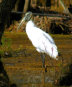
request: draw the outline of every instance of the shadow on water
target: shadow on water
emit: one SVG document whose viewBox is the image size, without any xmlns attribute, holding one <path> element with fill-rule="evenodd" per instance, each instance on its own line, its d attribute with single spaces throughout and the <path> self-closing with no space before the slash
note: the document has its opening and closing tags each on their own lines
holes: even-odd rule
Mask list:
<svg viewBox="0 0 72 87">
<path fill-rule="evenodd" d="M 1 60 L 1 54 L 0 57 L 0 87 L 9 87 L 9 79 L 7 74 L 4 68 L 3 64 Z"/>
<path fill-rule="evenodd" d="M 61 86 L 71 86 L 72 84 L 72 64 L 70 64 L 69 67 L 69 72 L 64 76 L 60 78 L 58 85 Z"/>
<path fill-rule="evenodd" d="M 1 60 L 1 54 L 0 56 L 0 87 L 17 87 L 17 85 L 16 84 L 12 84 L 10 85 L 9 77 L 8 77 L 7 73 L 4 68 L 3 64 Z"/>
<path fill-rule="evenodd" d="M 15 84 L 13 84 L 9 87 L 17 87 L 17 85 Z"/>
</svg>

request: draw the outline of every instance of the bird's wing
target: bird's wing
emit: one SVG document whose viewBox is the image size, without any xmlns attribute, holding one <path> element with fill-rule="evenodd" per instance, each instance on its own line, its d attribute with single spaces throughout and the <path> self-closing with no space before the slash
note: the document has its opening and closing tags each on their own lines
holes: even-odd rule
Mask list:
<svg viewBox="0 0 72 87">
<path fill-rule="evenodd" d="M 35 27 L 31 27 L 34 28 L 32 30 L 27 33 L 29 33 L 28 36 L 34 46 L 35 48 L 36 46 L 36 50 L 39 52 L 47 53 L 49 56 L 56 58 L 57 54 L 58 56 L 57 48 L 54 42 L 54 41 L 50 35 L 46 33 L 42 30 L 34 26 Z"/>
<path fill-rule="evenodd" d="M 43 31 L 43 36 L 48 40 L 49 40 L 50 43 L 55 44 L 55 43 L 52 37 L 48 34 L 44 32 Z"/>
<path fill-rule="evenodd" d="M 41 36 L 47 39 L 50 43 L 55 44 L 54 40 L 53 39 L 49 34 L 42 30 L 36 27 L 38 29 L 36 29 L 38 33 L 39 31 L 40 38 Z"/>
<path fill-rule="evenodd" d="M 39 45 L 38 43 L 38 49 L 36 49 L 40 52 L 43 52 L 49 55 L 50 57 L 55 58 L 56 58 L 58 54 L 57 47 L 58 46 L 56 46 L 54 41 L 50 35 L 41 30 L 39 30 L 40 34 L 40 36 L 42 37 L 38 38 Z"/>
</svg>

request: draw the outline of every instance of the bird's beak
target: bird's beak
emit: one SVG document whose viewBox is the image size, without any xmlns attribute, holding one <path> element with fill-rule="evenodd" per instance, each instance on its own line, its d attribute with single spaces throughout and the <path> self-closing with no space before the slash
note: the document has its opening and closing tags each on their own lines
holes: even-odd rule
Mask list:
<svg viewBox="0 0 72 87">
<path fill-rule="evenodd" d="M 17 30 L 18 31 L 23 23 L 25 22 L 25 16 L 21 21 L 21 22 L 18 27 Z"/>
</svg>

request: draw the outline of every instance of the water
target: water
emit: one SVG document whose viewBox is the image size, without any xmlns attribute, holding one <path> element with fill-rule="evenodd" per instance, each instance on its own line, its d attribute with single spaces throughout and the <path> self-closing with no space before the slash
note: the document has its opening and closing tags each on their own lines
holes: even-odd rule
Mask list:
<svg viewBox="0 0 72 87">
<path fill-rule="evenodd" d="M 67 74 L 64 73 L 68 73 L 69 69 L 67 68 L 70 63 L 71 65 L 72 61 L 72 41 L 71 39 L 72 35 L 52 35 L 52 36 L 55 40 L 56 43 L 58 47 L 59 52 L 61 53 L 60 58 L 58 61 L 54 60 L 55 59 L 50 60 L 49 56 L 46 55 L 46 59 L 44 60 L 47 62 L 45 62 L 47 66 L 47 71 L 46 73 L 42 67 L 42 63 L 40 54 L 38 53 L 32 45 L 30 41 L 28 39 L 26 34 L 24 33 L 6 33 L 4 34 L 6 38 L 10 38 L 12 40 L 11 49 L 12 56 L 10 57 L 3 58 L 3 61 L 2 59 L 4 66 L 4 67 L 9 77 L 11 83 L 15 83 L 17 86 L 18 87 L 54 87 L 54 84 L 57 84 L 60 78 L 61 77 Z M 63 57 L 63 61 L 62 59 Z M 60 87 L 59 85 L 58 87 Z"/>
</svg>

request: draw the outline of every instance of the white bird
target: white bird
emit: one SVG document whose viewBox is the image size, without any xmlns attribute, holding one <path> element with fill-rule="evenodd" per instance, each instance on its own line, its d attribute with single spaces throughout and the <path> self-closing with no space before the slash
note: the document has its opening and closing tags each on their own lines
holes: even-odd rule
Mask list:
<svg viewBox="0 0 72 87">
<path fill-rule="evenodd" d="M 50 35 L 44 31 L 37 27 L 35 25 L 31 19 L 32 17 L 32 12 L 27 12 L 25 15 L 25 16 L 22 20 L 18 28 L 19 29 L 21 25 L 25 22 L 27 22 L 26 27 L 26 32 L 29 39 L 32 43 L 33 45 L 39 53 L 43 54 L 41 58 L 42 58 L 43 67 L 45 67 L 45 60 L 44 53 L 48 54 L 49 56 L 57 60 L 58 53 L 57 46 L 56 46 L 54 41 Z"/>
</svg>

